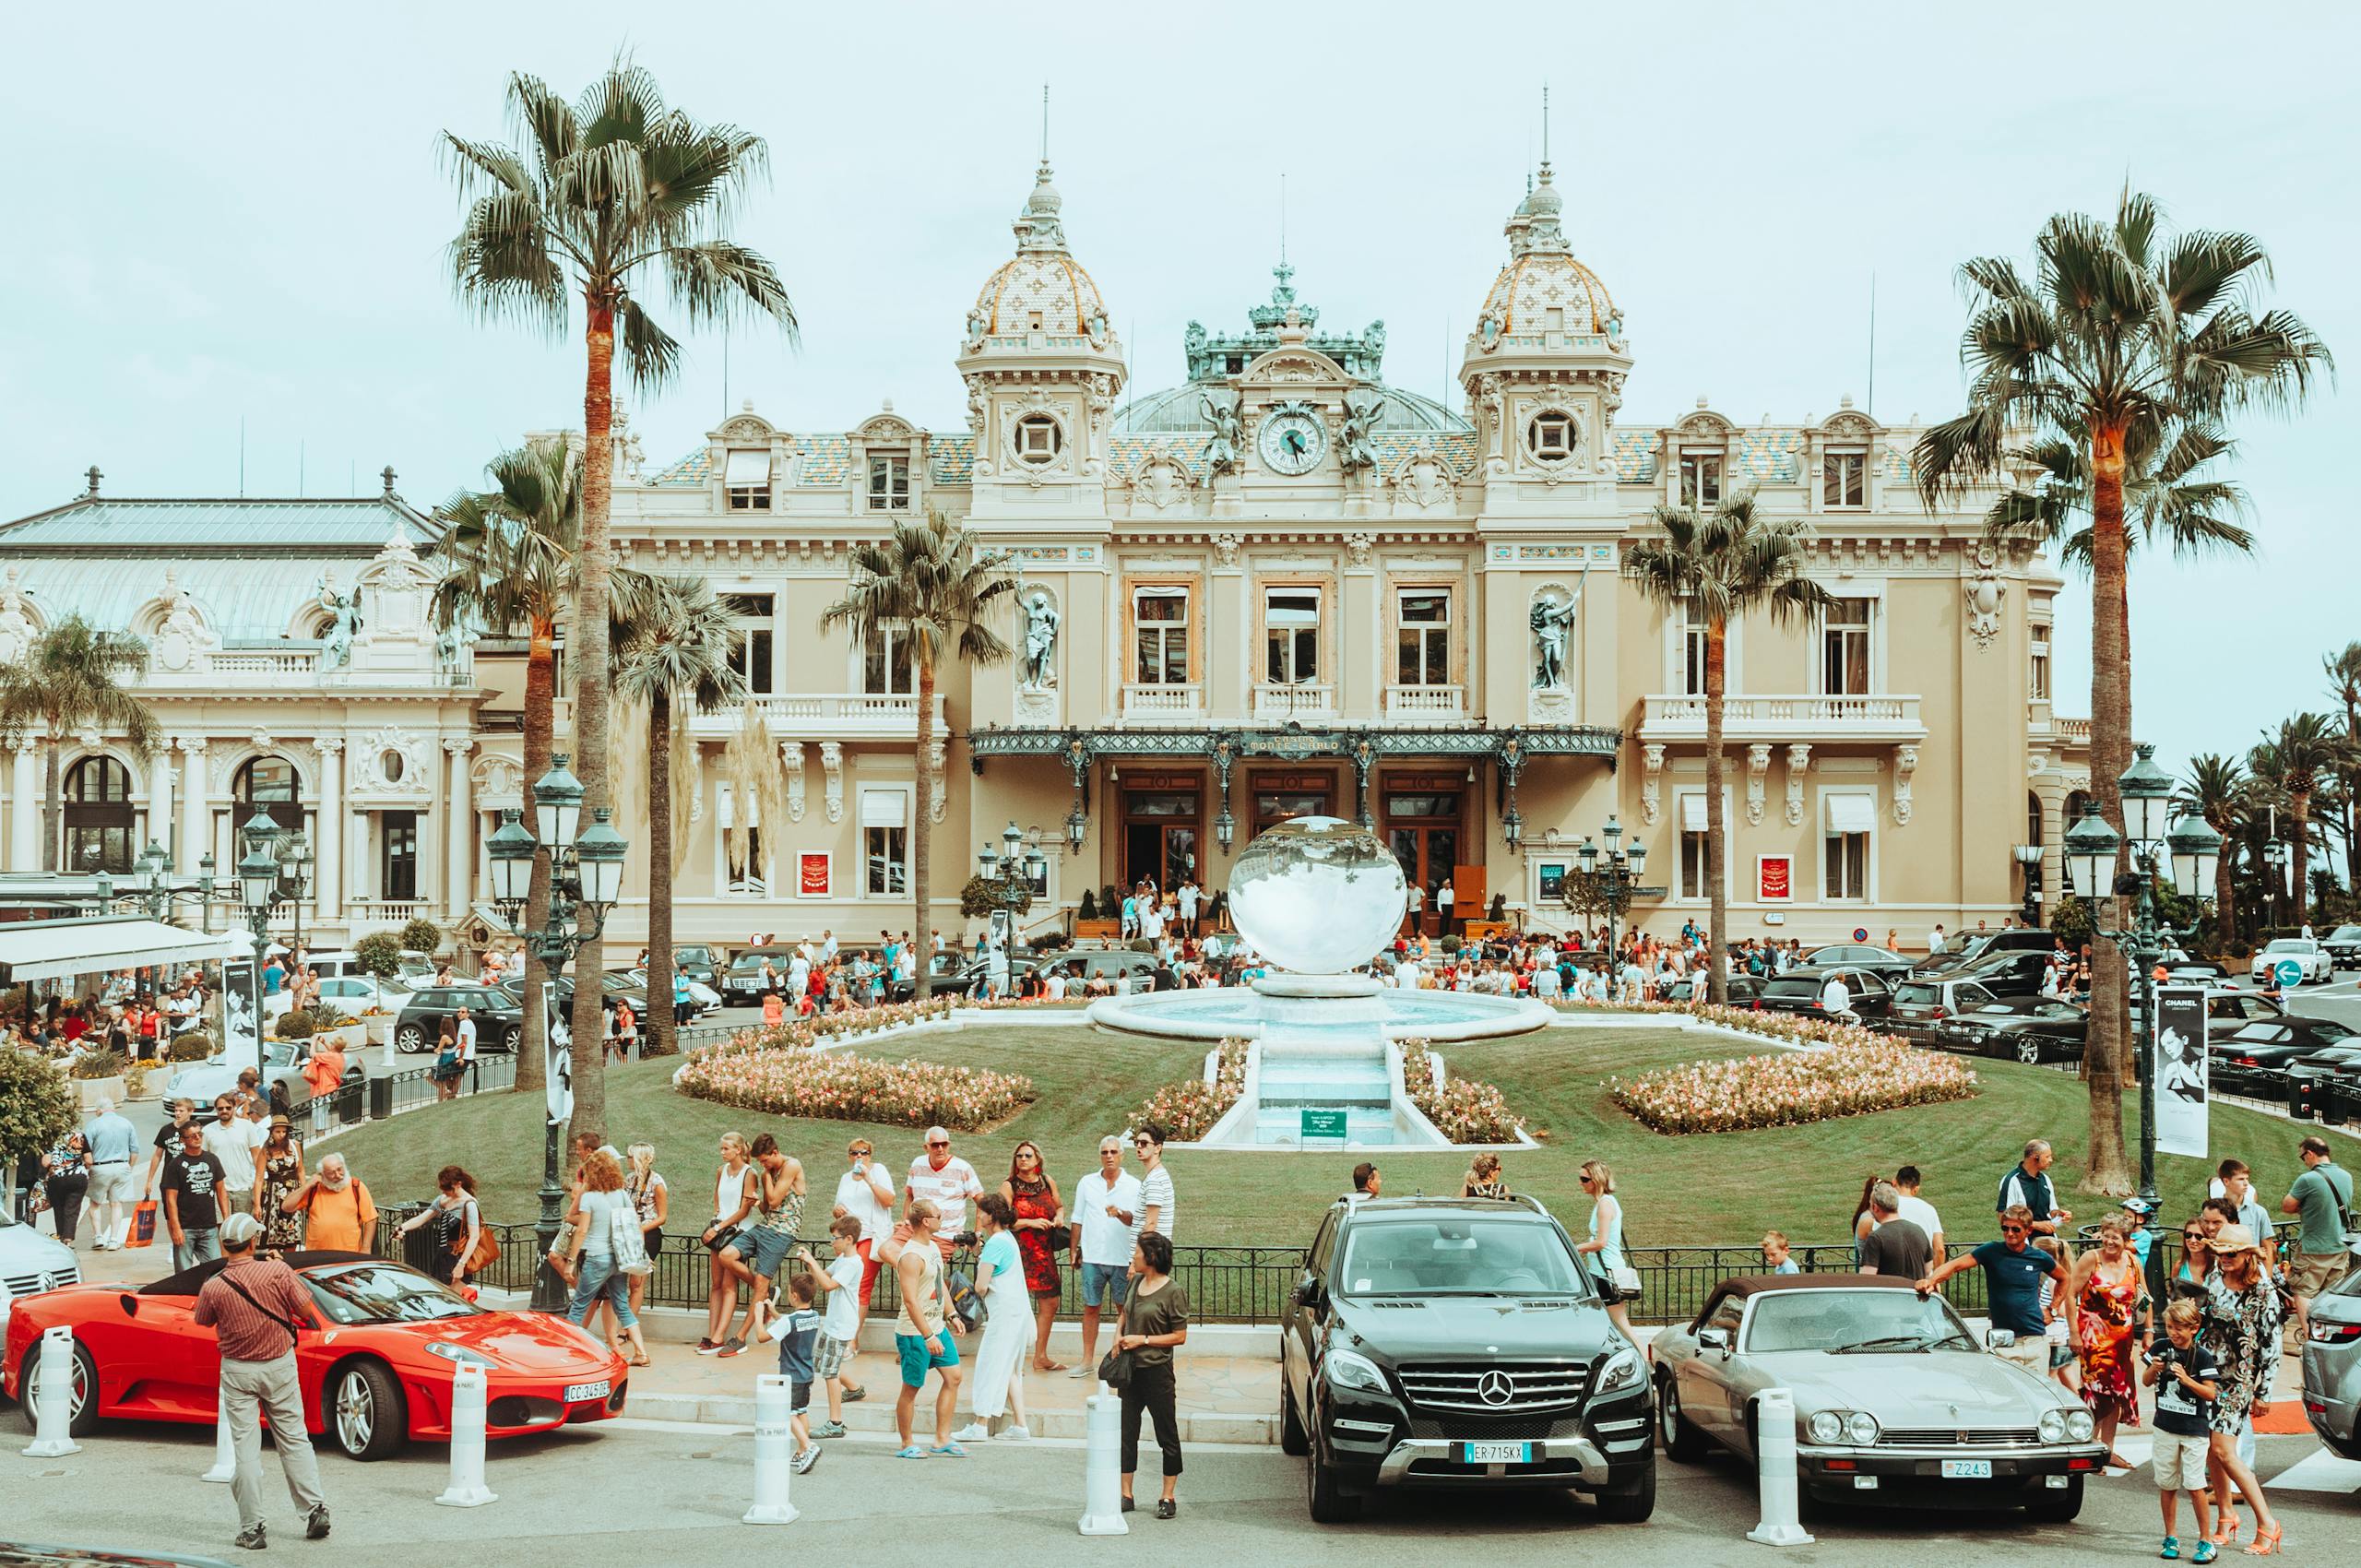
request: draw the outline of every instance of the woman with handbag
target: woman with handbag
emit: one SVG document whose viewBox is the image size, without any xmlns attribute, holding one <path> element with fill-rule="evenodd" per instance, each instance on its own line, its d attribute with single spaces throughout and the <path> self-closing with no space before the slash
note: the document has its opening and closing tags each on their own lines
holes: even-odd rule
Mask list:
<svg viewBox="0 0 2361 1568">
<path fill-rule="evenodd" d="M 1048 1347 L 1062 1294 L 1062 1282 L 1055 1254 L 1068 1244 L 1070 1237 L 1062 1200 L 1053 1178 L 1049 1175 L 1037 1143 L 1026 1139 L 1014 1150 L 1010 1176 L 1000 1188 L 1000 1195 L 1010 1204 L 1014 1216 L 1013 1235 L 1021 1256 L 1026 1286 L 1033 1303 L 1036 1329 L 1032 1363 L 1037 1370 L 1054 1372 L 1067 1369 L 1049 1357 Z"/>
<path fill-rule="evenodd" d="M 955 1443 L 1029 1439 L 1017 1366 L 1026 1346 L 1028 1320 L 1021 1309 L 1025 1278 L 1013 1207 L 1000 1194 L 986 1194 L 976 1201 L 979 1249 L 972 1289 L 985 1313 L 970 1389 L 974 1420 L 953 1436 Z"/>
<path fill-rule="evenodd" d="M 650 1262 L 660 1253 L 664 1241 L 663 1227 L 669 1213 L 669 1188 L 664 1177 L 654 1169 L 655 1146 L 643 1141 L 631 1144 L 626 1152 L 630 1166 L 624 1189 L 632 1198 L 640 1230 L 644 1253 Z M 629 1306 L 635 1316 L 641 1313 L 650 1271 L 627 1274 Z M 644 1352 L 629 1358 L 633 1365 L 647 1365 Z M 623 1345 L 613 1345 L 622 1353 Z"/>
<path fill-rule="evenodd" d="M 721 1164 L 716 1174 L 715 1217 L 699 1238 L 709 1253 L 708 1329 L 696 1347 L 698 1355 L 715 1355 L 723 1348 L 725 1334 L 735 1317 L 740 1284 L 753 1285 L 753 1274 L 740 1262 L 736 1249 L 743 1225 L 754 1207 L 758 1190 L 756 1174 L 747 1154 L 747 1141 L 737 1132 L 726 1132 L 719 1139 Z"/>
<path fill-rule="evenodd" d="M 435 1085 L 437 1100 L 448 1100 L 457 1098 L 459 1080 L 464 1069 L 461 1062 L 457 1027 L 454 1019 L 445 1018 L 439 1028 L 435 1061 L 429 1075 Z"/>
<path fill-rule="evenodd" d="M 447 1164 L 437 1174 L 438 1195 L 434 1201 L 397 1227 L 402 1235 L 431 1224 L 433 1242 L 427 1271 L 441 1283 L 456 1288 L 464 1282 L 481 1239 L 482 1224 L 472 1176 L 461 1167 Z"/>
<path fill-rule="evenodd" d="M 1176 1407 L 1176 1383 L 1172 1351 L 1186 1342 L 1189 1305 L 1185 1289 L 1169 1277 L 1174 1253 L 1168 1236 L 1149 1231 L 1137 1238 L 1132 1266 L 1133 1278 L 1110 1362 L 1119 1359 L 1127 1365 L 1119 1370 L 1121 1425 L 1121 1512 L 1134 1511 L 1133 1486 L 1143 1411 L 1152 1418 L 1162 1461 L 1162 1491 L 1157 1512 L 1159 1520 L 1175 1517 L 1177 1479 L 1183 1468 Z"/>
<path fill-rule="evenodd" d="M 1593 1158 L 1580 1168 L 1580 1184 L 1594 1199 L 1587 1240 L 1575 1247 L 1575 1252 L 1594 1253 L 1613 1289 L 1605 1309 L 1620 1332 L 1636 1347 L 1640 1345 L 1630 1321 L 1626 1299 L 1639 1294 L 1639 1277 L 1630 1265 L 1624 1243 L 1624 1216 L 1609 1167 Z"/>
<path fill-rule="evenodd" d="M 630 1301 L 625 1268 L 635 1259 L 644 1269 L 647 1258 L 638 1245 L 638 1218 L 617 1159 L 602 1148 L 591 1154 L 583 1168 L 583 1189 L 577 1209 L 579 1219 L 567 1260 L 575 1286 L 565 1315 L 575 1325 L 583 1324 L 594 1302 L 603 1301 L 631 1345 L 631 1365 L 647 1365 L 646 1347 Z M 619 1229 L 628 1245 L 629 1257 L 618 1241 Z"/>
</svg>

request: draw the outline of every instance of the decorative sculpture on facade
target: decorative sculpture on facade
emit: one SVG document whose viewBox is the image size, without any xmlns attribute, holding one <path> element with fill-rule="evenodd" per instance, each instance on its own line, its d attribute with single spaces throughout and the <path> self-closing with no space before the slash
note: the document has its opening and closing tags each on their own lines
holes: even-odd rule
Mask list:
<svg viewBox="0 0 2361 1568">
<path fill-rule="evenodd" d="M 1383 395 L 1372 389 L 1356 387 L 1346 395 L 1346 413 L 1341 438 L 1340 464 L 1347 472 L 1373 469 L 1378 461 L 1371 438 L 1385 403 Z"/>
<path fill-rule="evenodd" d="M 1999 580 L 1998 553 L 1988 543 L 1975 546 L 1975 576 L 1964 584 L 1967 628 L 1979 647 L 1988 647 L 2001 627 L 2000 612 L 2007 586 Z"/>
<path fill-rule="evenodd" d="M 1767 743 L 1753 743 L 1748 748 L 1745 814 L 1750 826 L 1761 826 L 1765 811 L 1765 783 L 1773 747 Z"/>
<path fill-rule="evenodd" d="M 1026 599 L 1022 684 L 1026 689 L 1038 691 L 1054 688 L 1057 683 L 1054 667 L 1054 652 L 1062 618 L 1045 590 L 1035 588 Z"/>
<path fill-rule="evenodd" d="M 1216 474 L 1232 473 L 1239 468 L 1243 443 L 1242 422 L 1237 396 L 1233 393 L 1217 397 L 1201 393 L 1201 409 L 1214 431 L 1206 449 L 1206 459 L 1209 470 Z"/>
<path fill-rule="evenodd" d="M 1535 643 L 1535 671 L 1531 686 L 1536 690 L 1558 690 L 1566 687 L 1566 656 L 1571 624 L 1576 613 L 1577 601 L 1572 593 L 1546 589 L 1535 597 L 1528 618 Z"/>
<path fill-rule="evenodd" d="M 28 612 L 25 595 L 19 586 L 19 568 L 12 564 L 6 569 L 5 580 L 0 580 L 0 662 L 13 662 L 22 656 L 36 634 L 33 621 Z"/>
<path fill-rule="evenodd" d="M 1809 769 L 1811 745 L 1799 742 L 1788 745 L 1786 755 L 1786 768 L 1785 803 L 1786 821 L 1790 827 L 1800 826 L 1805 819 L 1804 779 Z"/>
<path fill-rule="evenodd" d="M 350 662 L 353 639 L 360 628 L 358 595 L 341 592 L 331 576 L 323 576 L 317 602 L 329 613 L 329 622 L 324 633 L 322 664 L 324 669 L 344 668 Z"/>
</svg>

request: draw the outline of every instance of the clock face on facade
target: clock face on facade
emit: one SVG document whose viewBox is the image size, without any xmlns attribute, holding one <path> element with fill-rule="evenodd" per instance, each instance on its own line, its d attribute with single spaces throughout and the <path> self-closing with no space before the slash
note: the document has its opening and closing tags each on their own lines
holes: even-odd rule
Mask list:
<svg viewBox="0 0 2361 1568">
<path fill-rule="evenodd" d="M 1300 409 L 1277 410 L 1264 420 L 1258 436 L 1258 450 L 1265 466 L 1277 473 L 1293 476 L 1309 472 L 1321 462 L 1326 444 L 1325 424 L 1316 416 Z"/>
</svg>

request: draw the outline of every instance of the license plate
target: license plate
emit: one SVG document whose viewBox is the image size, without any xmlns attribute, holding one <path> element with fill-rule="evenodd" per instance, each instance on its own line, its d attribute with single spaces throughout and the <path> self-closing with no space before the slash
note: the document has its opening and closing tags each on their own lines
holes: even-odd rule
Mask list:
<svg viewBox="0 0 2361 1568">
<path fill-rule="evenodd" d="M 1990 1460 L 1944 1460 L 1940 1463 L 1941 1479 L 1992 1479 L 1992 1464 Z"/>
<path fill-rule="evenodd" d="M 1467 1442 L 1460 1444 L 1462 1462 L 1470 1464 L 1525 1463 L 1531 1461 L 1531 1443 L 1519 1442 Z"/>
<path fill-rule="evenodd" d="M 603 1401 L 611 1395 L 611 1384 L 609 1380 L 599 1380 L 594 1382 L 568 1384 L 564 1392 L 564 1403 L 570 1404 L 596 1399 Z"/>
</svg>

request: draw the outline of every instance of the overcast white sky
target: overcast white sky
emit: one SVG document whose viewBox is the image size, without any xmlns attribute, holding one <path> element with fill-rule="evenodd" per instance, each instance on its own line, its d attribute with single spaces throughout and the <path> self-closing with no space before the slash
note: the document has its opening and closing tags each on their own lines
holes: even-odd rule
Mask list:
<svg viewBox="0 0 2361 1568">
<path fill-rule="evenodd" d="M 792 429 L 845 431 L 885 399 L 938 430 L 964 429 L 954 340 L 1032 179 L 1041 81 L 1052 86 L 1051 151 L 1072 243 L 1102 286 L 1144 391 L 1179 380 L 1184 323 L 1232 327 L 1270 286 L 1283 170 L 1298 289 L 1337 327 L 1387 322 L 1389 381 L 1436 393 L 1504 250 L 1499 230 L 1537 151 L 1539 87 L 1549 80 L 1568 233 L 1622 305 L 1637 362 L 1622 417 L 1669 422 L 1703 393 L 1734 418 L 1794 421 L 1869 395 L 1869 279 L 1877 277 L 1875 410 L 1890 419 L 1952 412 L 1960 396 L 1958 261 L 1988 251 L 2022 255 L 2047 213 L 2106 207 L 2127 175 L 2184 224 L 2254 230 L 2275 257 L 2278 290 L 2361 374 L 2354 61 L 2361 30 L 2344 7 L 2142 6 L 2118 35 L 2058 6 L 1642 6 L 1414 5 L 633 6 L 564 6 L 10 7 L 0 30 L 15 218 L 0 239 L 0 517 L 68 500 L 93 461 L 116 494 L 234 494 L 243 419 L 247 493 L 346 493 L 391 462 L 410 499 L 430 505 L 524 431 L 579 422 L 580 347 L 470 321 L 451 300 L 444 255 L 458 208 L 435 154 L 439 130 L 503 136 L 505 73 L 526 69 L 571 92 L 624 45 L 691 111 L 765 135 L 775 172 L 738 230 L 780 267 L 803 325 L 800 347 L 750 327 L 730 343 L 730 392 Z M 2347 611 L 2361 544 L 2339 468 L 2356 451 L 2354 393 L 2327 391 L 2297 420 L 2249 422 L 2236 471 L 2257 502 L 2260 557 L 2135 576 L 2136 727 L 2167 754 L 2244 747 L 2262 723 L 2322 700 L 2319 654 L 2361 633 Z M 724 408 L 721 341 L 700 339 L 677 386 L 626 398 L 652 464 L 695 446 Z M 2080 610 L 2061 649 L 2060 708 L 2087 711 Z"/>
</svg>

